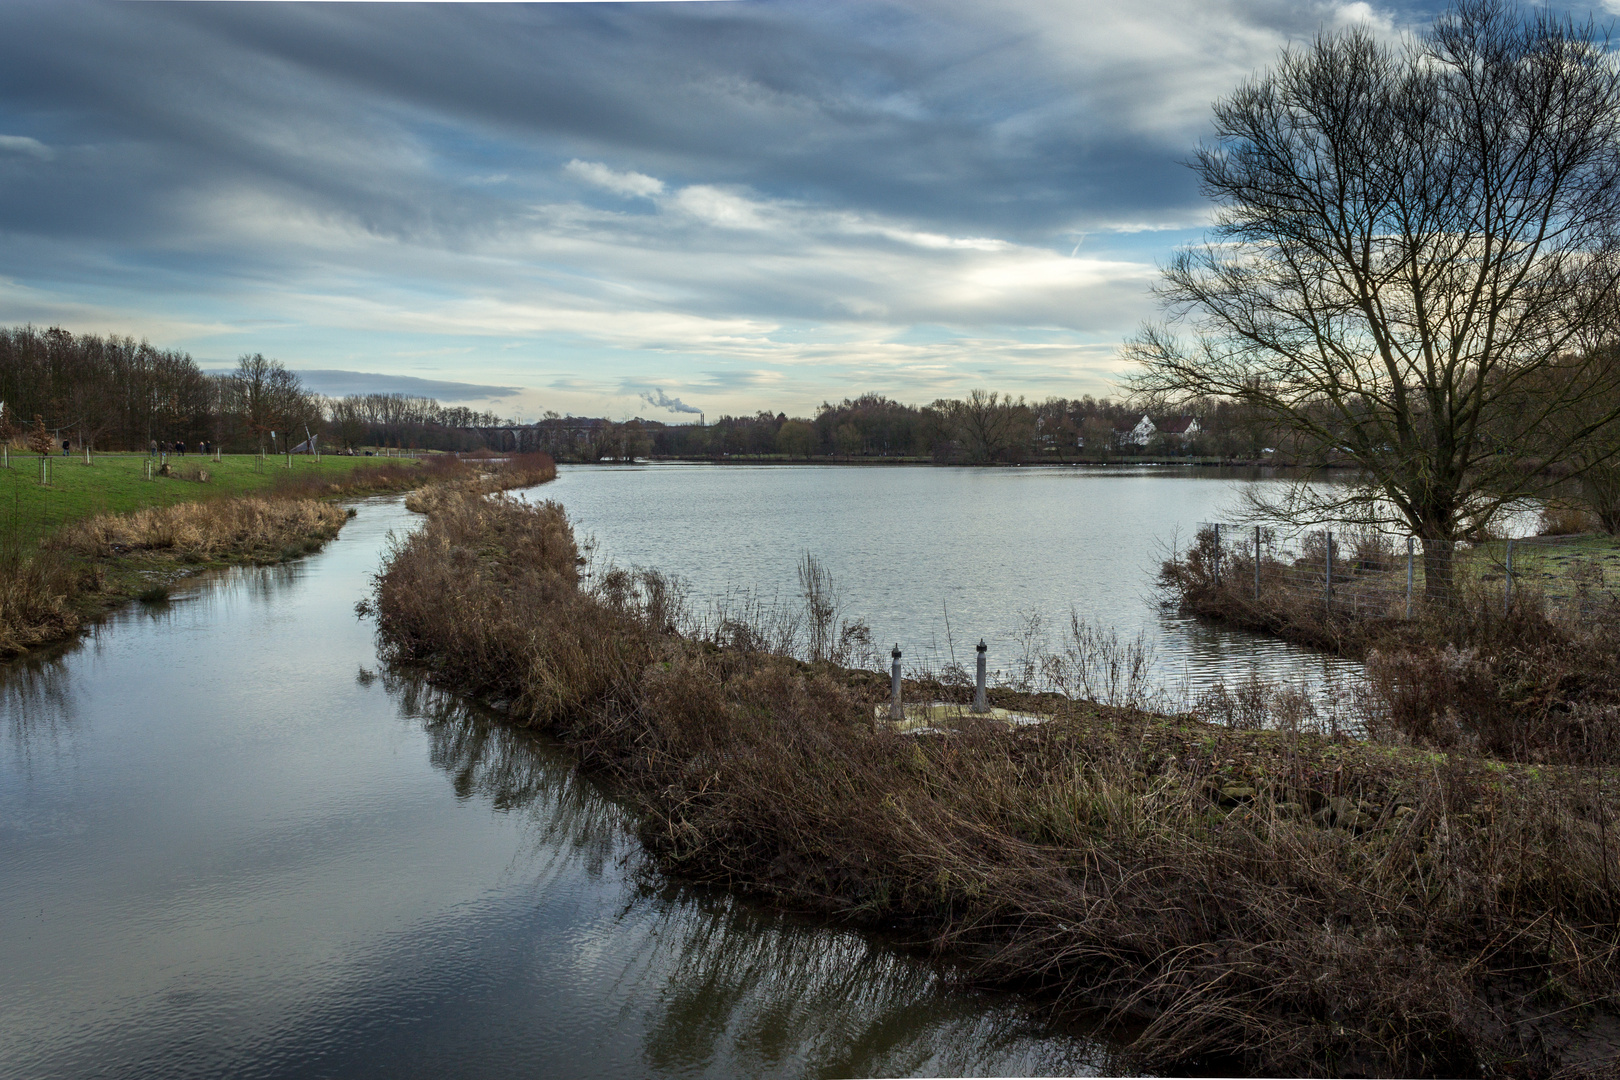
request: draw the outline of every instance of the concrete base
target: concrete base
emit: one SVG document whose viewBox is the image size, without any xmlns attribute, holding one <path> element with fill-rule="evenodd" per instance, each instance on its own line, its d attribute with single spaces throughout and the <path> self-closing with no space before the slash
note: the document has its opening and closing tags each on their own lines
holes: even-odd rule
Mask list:
<svg viewBox="0 0 1620 1080">
<path fill-rule="evenodd" d="M 1017 725 L 1045 723 L 1050 717 L 1038 714 L 1012 711 L 993 707 L 986 713 L 974 713 L 970 705 L 938 702 L 909 704 L 903 706 L 905 719 L 897 721 L 890 719 L 891 706 L 887 704 L 874 707 L 875 720 L 890 726 L 893 730 L 909 733 L 946 729 L 965 719 L 991 719 Z"/>
</svg>

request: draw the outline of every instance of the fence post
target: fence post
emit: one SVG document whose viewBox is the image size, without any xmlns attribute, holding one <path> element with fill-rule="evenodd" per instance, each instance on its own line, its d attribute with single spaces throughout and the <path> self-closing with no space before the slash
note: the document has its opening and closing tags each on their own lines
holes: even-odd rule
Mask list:
<svg viewBox="0 0 1620 1080">
<path fill-rule="evenodd" d="M 896 721 L 903 720 L 901 665 L 902 652 L 896 642 L 891 654 L 892 659 L 891 676 L 891 696 L 890 719 Z"/>
<path fill-rule="evenodd" d="M 1407 571 L 1405 609 L 1405 618 L 1410 621 L 1412 604 L 1414 577 L 1414 555 L 1415 537 L 1409 536 L 1407 540 Z"/>
<path fill-rule="evenodd" d="M 1330 616 L 1332 608 L 1333 539 L 1333 535 L 1330 530 L 1325 530 L 1326 541 L 1325 572 L 1325 585 L 1324 594 L 1326 614 Z"/>
<path fill-rule="evenodd" d="M 1216 587 L 1220 587 L 1221 541 L 1221 524 L 1217 522 L 1213 525 L 1215 546 L 1214 559 L 1214 582 Z"/>
<path fill-rule="evenodd" d="M 976 713 L 989 713 L 986 691 L 987 647 L 982 637 L 977 646 L 976 687 L 974 702 L 972 711 Z"/>
<path fill-rule="evenodd" d="M 1254 542 L 1254 600 L 1259 601 L 1260 595 L 1262 536 L 1261 526 L 1256 524 Z"/>
<path fill-rule="evenodd" d="M 1514 543 L 1513 539 L 1507 539 L 1506 544 L 1504 615 L 1510 610 L 1513 596 L 1513 559 Z"/>
</svg>

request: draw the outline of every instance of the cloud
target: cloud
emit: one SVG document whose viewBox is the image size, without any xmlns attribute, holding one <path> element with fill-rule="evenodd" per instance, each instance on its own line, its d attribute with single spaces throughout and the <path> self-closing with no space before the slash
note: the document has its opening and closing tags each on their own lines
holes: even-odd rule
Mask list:
<svg viewBox="0 0 1620 1080">
<path fill-rule="evenodd" d="M 564 168 L 567 173 L 598 187 L 621 195 L 649 198 L 661 194 L 665 188 L 663 182 L 653 177 L 634 171 L 617 172 L 602 164 L 575 159 L 569 161 Z"/>
<path fill-rule="evenodd" d="M 31 137 L 0 134 L 0 152 L 26 155 L 48 161 L 55 157 L 55 152 L 47 145 Z"/>
<path fill-rule="evenodd" d="M 300 380 L 307 389 L 330 396 L 342 396 L 354 394 L 395 394 L 436 398 L 442 402 L 459 402 L 511 397 L 522 393 L 521 387 L 484 385 L 390 374 L 331 369 L 294 369 Z"/>
<path fill-rule="evenodd" d="M 682 414 L 700 414 L 702 410 L 694 406 L 689 405 L 677 398 L 669 396 L 660 387 L 649 390 L 639 391 L 639 398 L 651 407 Z"/>
<path fill-rule="evenodd" d="M 0 5 L 0 127 L 32 134 L 0 136 L 0 320 L 72 318 L 76 328 L 151 330 L 154 340 L 220 356 L 259 350 L 315 372 L 392 365 L 447 384 L 503 391 L 588 374 L 566 393 L 635 402 L 630 385 L 686 388 L 720 410 L 782 394 L 814 401 L 870 387 L 927 396 L 952 391 L 993 364 L 1007 387 L 1093 390 L 1117 342 L 1154 313 L 1155 264 L 1204 225 L 1209 210 L 1180 161 L 1209 129 L 1211 102 L 1275 59 L 1282 46 L 1350 18 L 1410 22 L 1416 9 L 1338 0 L 1167 0 L 1132 6 L 1093 0 L 863 0 L 808 5 Z"/>
</svg>

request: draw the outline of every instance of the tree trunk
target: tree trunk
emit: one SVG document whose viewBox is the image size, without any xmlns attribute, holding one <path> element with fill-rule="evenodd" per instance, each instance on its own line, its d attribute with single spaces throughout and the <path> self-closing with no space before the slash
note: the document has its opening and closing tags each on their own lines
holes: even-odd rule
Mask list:
<svg viewBox="0 0 1620 1080">
<path fill-rule="evenodd" d="M 1448 604 L 1454 599 L 1453 576 L 1455 544 L 1451 539 L 1426 536 L 1420 538 L 1423 548 L 1424 584 L 1424 599 L 1427 604 Z"/>
</svg>

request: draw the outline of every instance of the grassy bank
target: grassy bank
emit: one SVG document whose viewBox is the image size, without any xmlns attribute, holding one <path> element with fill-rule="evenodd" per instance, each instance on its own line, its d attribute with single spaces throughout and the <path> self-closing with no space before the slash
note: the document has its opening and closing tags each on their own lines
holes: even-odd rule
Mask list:
<svg viewBox="0 0 1620 1080">
<path fill-rule="evenodd" d="M 673 590 L 657 574 L 613 572 L 582 582 L 576 546 L 562 509 L 497 500 L 444 499 L 424 527 L 393 550 L 372 604 L 389 658 L 425 668 L 440 684 L 502 703 L 511 720 L 556 732 L 640 810 L 644 842 L 671 873 L 758 892 L 789 906 L 890 929 L 953 960 L 975 980 L 1025 988 L 1064 1009 L 1103 1009 L 1130 1028 L 1143 1062 L 1168 1068 L 1224 1059 L 1226 1067 L 1273 1074 L 1612 1075 L 1620 970 L 1615 776 L 1603 770 L 1525 766 L 1456 753 L 1349 742 L 1300 732 L 1246 730 L 1048 696 L 1049 724 L 1018 728 L 972 719 L 923 737 L 900 735 L 872 721 L 885 679 L 760 651 L 758 630 L 726 620 L 699 632 L 684 621 Z"/>
<path fill-rule="evenodd" d="M 293 456 L 290 470 L 284 457 L 268 457 L 261 471 L 255 455 L 225 455 L 219 463 L 204 455 L 170 456 L 171 475 L 145 479 L 148 457 L 141 454 L 97 454 L 87 467 L 82 456 L 50 458 L 50 484 L 40 484 L 39 457 L 12 452 L 10 469 L 0 467 L 0 519 L 9 540 L 29 548 L 62 526 L 97 515 L 127 513 L 144 508 L 252 494 L 275 495 L 294 489 L 318 497 L 328 485 L 332 494 L 357 494 L 408 489 L 421 482 L 422 469 L 431 469 L 438 456 L 427 456 L 420 461 L 323 455 L 319 461 L 309 456 Z"/>
<path fill-rule="evenodd" d="M 197 470 L 225 469 L 187 478 L 188 466 L 176 466 L 177 476 L 145 481 L 145 458 L 105 455 L 75 476 L 67 459 L 56 459 L 52 475 L 54 490 L 23 499 L 23 485 L 0 469 L 0 491 L 11 482 L 14 514 L 0 536 L 0 657 L 69 637 L 108 610 L 133 599 L 161 602 L 177 579 L 211 568 L 237 564 L 270 564 L 314 553 L 336 535 L 349 514 L 332 500 L 380 493 L 451 488 L 479 491 L 534 485 L 556 477 L 554 465 L 542 454 L 485 464 L 437 454 L 419 461 L 336 458 L 295 460 L 294 469 L 255 469 L 254 460 L 196 461 Z M 97 512 L 105 504 L 128 507 L 121 513 Z M 35 469 L 28 482 L 37 486 L 37 457 L 27 463 Z M 54 516 L 63 522 L 47 529 Z"/>
</svg>

